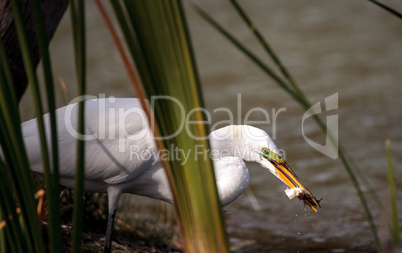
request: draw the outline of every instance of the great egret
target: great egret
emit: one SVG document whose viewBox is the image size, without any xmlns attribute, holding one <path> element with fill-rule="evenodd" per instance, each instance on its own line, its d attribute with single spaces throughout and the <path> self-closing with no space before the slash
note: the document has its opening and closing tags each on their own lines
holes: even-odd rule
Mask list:
<svg viewBox="0 0 402 253">
<path fill-rule="evenodd" d="M 117 205 L 120 195 L 125 192 L 149 197 L 173 203 L 168 181 L 159 159 L 157 149 L 147 121 L 138 99 L 128 98 L 119 98 L 115 99 L 98 99 L 86 101 L 86 135 L 80 137 L 86 138 L 85 151 L 85 191 L 107 192 L 109 202 L 109 211 L 104 252 L 109 252 L 111 248 L 111 233 Z M 303 184 L 280 155 L 277 147 L 268 134 L 262 130 L 248 125 L 231 125 L 213 131 L 209 137 L 211 147 L 215 155 L 213 160 L 217 182 L 218 191 L 221 203 L 224 206 L 235 200 L 245 191 L 249 184 L 249 173 L 245 162 L 256 162 L 272 173 L 290 187 L 289 198 L 297 196 L 314 210 L 319 206 L 319 202 Z M 57 110 L 58 122 L 58 139 L 60 154 L 60 184 L 70 187 L 74 186 L 75 157 L 76 149 L 76 123 L 77 108 L 76 104 L 71 104 Z M 22 123 L 24 139 L 32 170 L 38 173 L 43 173 L 36 119 Z M 45 123 L 49 123 L 49 115 L 44 115 Z M 50 132 L 47 138 L 50 142 Z"/>
</svg>

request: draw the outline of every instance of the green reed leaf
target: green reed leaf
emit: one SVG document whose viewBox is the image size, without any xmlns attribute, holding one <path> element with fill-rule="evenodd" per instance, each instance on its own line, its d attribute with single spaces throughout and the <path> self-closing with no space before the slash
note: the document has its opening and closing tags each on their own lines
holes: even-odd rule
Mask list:
<svg viewBox="0 0 402 253">
<path fill-rule="evenodd" d="M 75 61 L 77 74 L 78 92 L 79 97 L 86 94 L 86 56 L 85 23 L 85 12 L 84 0 L 79 0 L 75 3 L 76 0 L 71 0 L 70 2 L 72 26 L 73 26 L 73 35 L 74 43 Z M 74 196 L 73 226 L 72 245 L 72 252 L 81 252 L 81 243 L 83 223 L 83 210 L 84 202 L 83 198 L 84 188 L 84 172 L 85 144 L 84 140 L 77 138 L 76 161 Z M 77 133 L 83 135 L 85 130 L 84 121 L 85 102 L 81 101 L 78 104 L 78 114 Z"/>
<path fill-rule="evenodd" d="M 402 14 L 394 9 L 390 7 L 375 0 L 369 0 L 367 1 L 371 2 L 376 5 L 382 8 L 392 14 L 401 19 L 402 19 Z"/>
<path fill-rule="evenodd" d="M 180 101 L 186 116 L 193 108 L 203 107 L 199 83 L 184 15 L 180 1 L 124 1 L 124 5 L 112 0 L 113 5 L 132 56 L 135 61 L 146 92 L 149 98 L 159 95 L 171 96 Z M 163 141 L 164 147 L 179 147 L 186 152 L 193 152 L 190 159 L 184 164 L 177 160 L 171 160 L 165 169 L 169 179 L 175 200 L 176 213 L 183 241 L 183 247 L 188 252 L 228 252 L 227 236 L 224 227 L 216 186 L 212 164 L 210 160 L 196 158 L 194 147 L 201 146 L 206 150 L 210 147 L 207 140 L 196 140 L 188 135 L 186 131 L 182 131 L 173 138 Z M 181 111 L 174 103 L 164 100 L 160 100 L 155 103 L 154 109 L 157 126 L 163 136 L 167 136 L 176 131 L 181 125 Z M 195 136 L 207 136 L 208 130 L 204 124 L 200 123 L 189 126 Z M 200 110 L 191 115 L 190 120 L 197 121 L 204 120 L 205 116 Z"/>
<path fill-rule="evenodd" d="M 38 48 L 42 59 L 44 76 L 45 78 L 46 96 L 49 109 L 50 123 L 49 127 L 51 133 L 50 137 L 51 141 L 52 161 L 53 168 L 52 172 L 48 171 L 44 175 L 47 192 L 46 196 L 49 210 L 49 232 L 51 251 L 54 252 L 61 252 L 62 247 L 61 236 L 61 221 L 59 197 L 59 157 L 57 129 L 57 120 L 55 111 L 56 109 L 55 94 L 53 80 L 50 57 L 48 49 L 49 43 L 47 36 L 44 20 L 42 12 L 41 3 L 39 0 L 33 0 L 32 2 Z"/>
<path fill-rule="evenodd" d="M 267 40 L 263 37 L 246 13 L 235 0 L 231 0 L 232 4 L 248 27 L 251 30 L 272 60 L 276 66 L 284 76 L 285 80 L 282 79 L 275 74 L 273 70 L 268 67 L 261 59 L 254 54 L 243 44 L 237 40 L 236 40 L 234 36 L 220 25 L 202 9 L 195 5 L 193 6 L 196 12 L 207 22 L 226 38 L 243 53 L 255 64 L 259 67 L 270 77 L 296 101 L 305 109 L 309 111 L 312 106 L 294 80 L 284 66 L 275 52 L 270 47 Z M 326 126 L 319 116 L 316 114 L 312 114 L 312 118 L 319 127 L 323 134 L 327 136 L 333 148 L 338 152 L 338 156 L 355 189 L 360 200 L 367 218 L 377 250 L 380 250 L 381 248 L 377 232 L 367 200 L 362 191 L 355 173 L 356 168 L 351 166 L 353 163 L 347 159 L 348 156 L 346 150 L 342 147 L 340 143 L 337 143 L 332 133 L 328 131 Z M 368 189 L 372 189 L 367 180 L 364 179 L 363 174 L 357 174 L 363 177 L 363 181 Z M 379 198 L 373 197 L 377 200 Z M 371 192 L 375 195 L 374 191 Z"/>
<path fill-rule="evenodd" d="M 390 197 L 391 215 L 391 238 L 394 245 L 398 247 L 401 246 L 400 241 L 400 233 L 398 213 L 397 200 L 397 190 L 395 176 L 395 172 L 392 160 L 391 142 L 390 139 L 386 139 L 385 144 L 387 159 L 387 170 L 389 190 Z"/>
</svg>

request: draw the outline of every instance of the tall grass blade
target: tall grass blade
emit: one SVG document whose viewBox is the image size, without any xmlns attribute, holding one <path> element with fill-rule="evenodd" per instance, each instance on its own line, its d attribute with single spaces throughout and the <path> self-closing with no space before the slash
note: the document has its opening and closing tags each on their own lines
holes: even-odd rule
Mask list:
<svg viewBox="0 0 402 253">
<path fill-rule="evenodd" d="M 32 3 L 34 16 L 36 35 L 39 51 L 42 58 L 43 70 L 45 79 L 46 95 L 48 104 L 50 119 L 50 126 L 49 124 L 51 142 L 52 158 L 52 162 L 53 168 L 52 173 L 45 173 L 45 181 L 47 192 L 47 200 L 49 212 L 49 232 L 51 251 L 54 252 L 61 252 L 61 226 L 59 196 L 58 192 L 59 190 L 59 160 L 57 128 L 56 122 L 57 122 L 55 110 L 56 110 L 55 94 L 53 80 L 50 58 L 48 49 L 49 43 L 46 32 L 44 20 L 42 12 L 41 3 L 39 0 L 33 0 Z"/>
<path fill-rule="evenodd" d="M 24 220 L 23 224 L 28 244 L 31 252 L 43 252 L 43 240 L 40 231 L 39 221 L 36 214 L 36 210 L 33 199 L 33 185 L 31 175 L 22 137 L 19 116 L 17 110 L 18 106 L 13 91 L 13 85 L 7 77 L 9 89 L 7 94 L 12 94 L 10 99 L 6 99 L 1 102 L 8 101 L 8 108 L 2 104 L 3 110 L 2 112 L 5 117 L 5 124 L 12 136 L 6 145 L 9 145 L 5 148 L 14 147 L 6 153 L 9 157 L 7 163 L 12 174 L 17 195 L 20 195 L 19 200 L 21 207 L 21 212 Z M 39 84 L 36 76 L 35 67 L 31 46 L 27 33 L 24 19 L 20 2 L 15 0 L 11 0 L 12 10 L 18 38 L 21 48 L 25 71 L 27 74 L 32 95 L 36 115 L 42 115 L 43 111 L 39 89 Z M 42 117 L 38 117 L 37 122 L 39 133 L 41 153 L 45 174 L 50 175 L 49 151 L 47 147 L 45 127 Z M 14 113 L 10 115 L 11 110 L 14 110 Z M 12 76 L 8 74 L 6 76 Z"/>
<path fill-rule="evenodd" d="M 10 86 L 5 82 L 4 73 L 1 68 L 0 75 L 0 89 L 0 145 L 2 150 L 2 154 L 8 166 L 0 166 L 2 170 L 0 174 L 2 180 L 0 189 L 2 194 L 0 206 L 1 210 L 4 214 L 5 220 L 8 225 L 4 228 L 9 234 L 11 230 L 16 242 L 19 242 L 22 248 L 26 250 L 34 251 L 32 238 L 29 233 L 31 232 L 30 228 L 34 229 L 37 227 L 29 227 L 27 219 L 31 217 L 27 211 L 22 213 L 20 223 L 16 221 L 20 220 L 15 211 L 17 207 L 14 202 L 13 195 L 15 193 L 16 198 L 21 207 L 25 207 L 29 211 L 29 207 L 33 211 L 34 203 L 28 198 L 33 197 L 33 186 L 30 190 L 30 174 L 25 170 L 29 167 L 23 167 L 26 163 L 24 152 L 19 150 L 21 144 L 23 145 L 21 140 L 17 133 L 13 133 L 15 126 L 19 128 L 19 122 L 15 123 L 13 116 L 13 110 L 8 107 L 12 105 L 13 100 L 7 99 L 7 93 L 4 92 L 7 87 L 12 88 L 12 82 Z M 12 183 L 15 187 L 15 192 L 10 188 L 6 170 L 10 174 Z M 22 227 L 25 228 L 23 232 Z"/>
<path fill-rule="evenodd" d="M 193 6 L 197 13 L 216 29 L 226 38 L 231 42 L 253 62 L 258 66 L 305 109 L 310 111 L 311 105 L 301 90 L 285 68 L 268 43 L 262 36 L 244 11 L 236 1 L 230 0 L 242 18 L 265 49 L 276 65 L 284 76 L 286 81 L 276 75 L 267 65 L 240 42 L 229 32 L 220 25 L 204 11 L 196 5 Z M 327 127 L 317 114 L 313 114 L 312 117 L 323 133 L 328 137 L 333 148 L 338 152 L 338 156 L 346 171 L 355 189 L 360 200 L 367 218 L 377 250 L 380 251 L 380 243 L 377 232 L 367 201 L 359 184 L 358 180 L 353 171 L 354 169 L 351 164 L 347 159 L 346 151 L 340 144 L 338 145 L 331 132 L 327 131 Z M 367 185 L 367 188 L 371 189 L 371 185 Z M 363 182 L 367 182 L 367 180 L 363 180 Z"/>
<path fill-rule="evenodd" d="M 129 48 L 138 68 L 139 73 L 148 97 L 163 95 L 173 97 L 179 101 L 182 106 L 184 115 L 193 112 L 188 119 L 198 123 L 190 126 L 190 130 L 194 135 L 203 137 L 207 136 L 207 129 L 201 122 L 205 117 L 201 111 L 190 111 L 194 108 L 202 107 L 202 102 L 198 80 L 183 11 L 180 1 L 124 1 L 124 5 L 112 0 L 112 3 Z M 171 159 L 166 169 L 175 200 L 176 213 L 179 223 L 185 251 L 190 252 L 228 252 L 227 237 L 223 223 L 211 161 L 198 157 L 198 162 L 194 149 L 197 145 L 205 149 L 209 148 L 208 142 L 204 140 L 196 140 L 188 135 L 185 131 L 181 131 L 173 138 L 163 140 L 165 147 L 178 147 L 185 152 L 192 152 L 189 160 L 182 165 L 179 159 Z M 157 124 L 162 136 L 168 136 L 180 129 L 182 117 L 180 108 L 171 101 L 161 99 L 155 102 L 154 110 Z"/>
<path fill-rule="evenodd" d="M 268 42 L 262 35 L 240 5 L 236 0 L 230 0 L 232 4 L 243 20 L 255 36 L 282 74 L 287 82 L 287 86 L 292 89 L 299 99 L 298 101 L 307 111 L 312 106 L 303 92 L 299 87 L 280 59 L 272 49 Z M 334 149 L 338 149 L 340 159 L 353 183 L 354 186 L 357 191 L 360 198 L 363 203 L 367 202 L 360 187 L 356 177 L 353 171 L 357 173 L 379 206 L 382 206 L 376 193 L 358 167 L 354 166 L 351 159 L 347 159 L 347 151 L 339 144 L 337 145 L 331 132 L 328 132 L 324 122 L 319 118 L 317 114 L 313 114 L 313 118 L 325 136 L 326 134 L 329 138 Z M 366 214 L 369 213 L 368 205 L 364 204 L 366 210 Z M 369 214 L 369 220 L 373 217 Z M 374 226 L 373 222 L 372 226 Z"/>
<path fill-rule="evenodd" d="M 220 25 L 213 19 L 204 11 L 199 7 L 193 3 L 194 10 L 207 22 L 213 27 L 219 31 L 222 35 L 232 43 L 243 53 L 248 57 L 259 67 L 270 77 L 293 98 L 298 101 L 300 99 L 297 95 L 293 90 L 289 88 L 285 81 L 279 76 L 256 55 L 250 50 L 246 47 L 230 33 Z"/>
<path fill-rule="evenodd" d="M 76 0 L 71 0 L 70 3 L 74 45 L 76 70 L 77 72 L 78 96 L 84 95 L 86 91 L 86 70 L 85 23 L 84 0 L 79 0 L 75 4 Z M 84 202 L 83 198 L 84 188 L 84 172 L 85 144 L 83 138 L 77 138 L 76 161 L 74 196 L 73 226 L 72 245 L 72 252 L 81 252 L 81 243 L 83 223 L 83 210 Z M 78 109 L 77 132 L 80 136 L 84 134 L 84 107 L 85 103 L 81 100 L 78 104 Z"/>
<path fill-rule="evenodd" d="M 390 7 L 375 0 L 369 0 L 367 1 L 371 2 L 376 5 L 382 8 L 392 14 L 401 19 L 402 19 L 402 14 L 394 9 Z"/>
<path fill-rule="evenodd" d="M 313 119 L 322 131 L 324 135 L 328 136 L 332 145 L 335 150 L 338 150 L 339 157 L 356 190 L 358 195 L 364 206 L 369 222 L 372 223 L 372 228 L 376 229 L 367 205 L 367 201 L 361 189 L 355 173 L 364 184 L 368 192 L 377 203 L 378 207 L 382 207 L 382 204 L 378 196 L 360 169 L 356 166 L 346 150 L 340 143 L 336 143 L 332 134 L 328 129 L 325 124 L 317 114 L 313 114 Z M 243 20 L 255 36 L 257 40 L 265 50 L 284 77 L 286 79 L 288 87 L 292 88 L 299 98 L 300 98 L 298 102 L 308 111 L 312 106 L 307 98 L 275 52 L 271 47 L 266 39 L 265 39 L 240 5 L 236 0 L 230 0 L 232 4 Z"/>
<path fill-rule="evenodd" d="M 4 245 L 2 241 L 2 245 L 1 252 L 9 252 L 8 247 L 12 250 L 17 251 L 16 247 L 11 247 L 14 245 L 9 245 L 7 239 L 14 237 L 16 242 L 21 247 L 25 246 L 28 244 L 25 240 L 20 225 L 14 222 L 10 222 L 9 217 L 17 217 L 15 210 L 16 206 L 13 199 L 10 203 L 9 198 L 10 194 L 6 193 L 13 193 L 13 190 L 7 187 L 11 185 L 7 183 L 7 168 L 2 159 L 3 159 L 11 165 L 9 166 L 15 166 L 11 153 L 13 148 L 10 142 L 10 137 L 7 133 L 7 128 L 8 124 L 5 122 L 12 120 L 6 118 L 9 113 L 7 106 L 10 104 L 16 103 L 15 93 L 11 92 L 8 100 L 5 95 L 9 88 L 13 88 L 12 85 L 11 73 L 6 56 L 4 46 L 2 41 L 0 38 L 0 60 L 2 68 L 0 68 L 0 152 L 4 156 L 0 158 L 0 194 L 2 195 L 0 198 L 0 213 L 2 217 L 0 220 L 0 225 L 5 227 L 1 228 L 2 240 L 4 240 Z M 18 181 L 14 176 L 12 179 L 13 182 Z M 12 170 L 13 175 L 17 174 L 17 171 Z"/>
<path fill-rule="evenodd" d="M 400 241 L 400 233 L 398 213 L 396 184 L 394 166 L 393 168 L 392 158 L 391 143 L 390 139 L 386 139 L 385 143 L 387 158 L 387 169 L 388 181 L 391 205 L 391 238 L 394 246 L 398 246 L 397 247 L 401 246 Z"/>
<path fill-rule="evenodd" d="M 6 242 L 7 244 L 6 234 L 6 230 L 1 227 L 4 223 L 1 222 L 4 222 L 3 216 L 4 216 L 5 211 L 2 211 L 4 210 L 0 208 L 0 251 L 1 253 L 6 252 L 7 252 L 7 247 Z M 4 207 L 5 206 L 4 203 L 1 202 L 1 199 L 0 201 L 0 205 Z M 3 169 L 3 166 L 0 166 L 0 169 Z"/>
<path fill-rule="evenodd" d="M 258 41 L 275 64 L 279 69 L 283 76 L 293 88 L 293 91 L 306 101 L 307 99 L 294 80 L 290 73 L 272 48 L 268 42 L 260 32 L 258 28 L 254 25 L 252 21 L 237 1 L 238 0 L 230 0 L 233 6 L 253 34 L 254 34 Z"/>
<path fill-rule="evenodd" d="M 6 232 L 8 232 L 4 229 L 0 228 L 0 252 L 3 253 L 7 252 L 7 243 Z M 3 213 L 1 208 L 0 211 L 0 227 L 2 224 L 1 222 L 3 221 L 4 211 Z M 0 203 L 3 207 L 4 206 L 1 202 Z M 12 250 L 16 251 L 15 249 Z"/>
<path fill-rule="evenodd" d="M 0 231 L 1 235 L 0 246 L 0 252 L 24 252 L 24 250 L 28 250 L 27 243 L 25 239 L 21 224 L 19 221 L 18 216 L 16 212 L 16 207 L 15 202 L 13 198 L 9 193 L 14 191 L 11 188 L 11 184 L 7 181 L 8 177 L 6 171 L 7 169 L 1 160 L 0 163 L 0 218 Z"/>
</svg>

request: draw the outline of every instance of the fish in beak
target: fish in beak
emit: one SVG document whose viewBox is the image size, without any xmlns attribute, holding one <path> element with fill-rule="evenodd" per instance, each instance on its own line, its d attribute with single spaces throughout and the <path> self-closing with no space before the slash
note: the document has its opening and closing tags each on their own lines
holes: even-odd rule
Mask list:
<svg viewBox="0 0 402 253">
<path fill-rule="evenodd" d="M 275 168 L 275 172 L 277 177 L 283 181 L 289 188 L 285 191 L 288 197 L 291 199 L 294 197 L 297 197 L 310 207 L 313 211 L 317 212 L 317 207 L 321 207 L 319 203 L 322 200 L 317 200 L 304 184 L 301 181 L 286 162 L 280 155 L 272 151 L 265 147 L 263 147 L 260 154 L 263 158 L 268 160 Z"/>
</svg>

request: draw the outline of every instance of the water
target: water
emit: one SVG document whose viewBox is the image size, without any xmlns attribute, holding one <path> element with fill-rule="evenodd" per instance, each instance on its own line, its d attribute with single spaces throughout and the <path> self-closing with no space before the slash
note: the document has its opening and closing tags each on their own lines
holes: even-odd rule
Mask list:
<svg viewBox="0 0 402 253">
<path fill-rule="evenodd" d="M 244 2 L 245 7 L 305 92 L 313 104 L 339 91 L 339 108 L 321 116 L 339 115 L 339 139 L 382 199 L 386 198 L 387 186 L 384 138 L 391 138 L 397 177 L 397 185 L 401 186 L 402 138 L 401 124 L 402 118 L 401 82 L 402 78 L 402 21 L 366 1 L 260 1 Z M 327 157 L 314 149 L 306 142 L 301 131 L 301 123 L 304 112 L 290 97 L 190 9 L 186 8 L 200 74 L 206 106 L 209 111 L 222 107 L 228 108 L 235 113 L 234 121 L 243 120 L 249 110 L 256 107 L 264 108 L 269 114 L 270 124 L 256 125 L 266 130 L 285 153 L 289 164 L 317 198 L 323 198 L 321 209 L 315 214 L 296 200 L 289 200 L 283 191 L 287 188 L 269 173 L 250 163 L 251 188 L 261 207 L 260 211 L 254 210 L 250 199 L 245 195 L 226 208 L 232 214 L 227 223 L 228 231 L 233 238 L 253 242 L 235 252 L 250 252 L 274 250 L 278 252 L 298 251 L 333 252 L 365 252 L 374 251 L 372 239 L 360 202 L 340 162 Z M 95 95 L 102 93 L 119 97 L 135 96 L 127 78 L 119 57 L 96 9 L 90 0 L 88 4 L 88 92 Z M 70 22 L 67 14 L 53 40 L 51 47 L 56 78 L 61 77 L 66 83 L 73 98 L 75 81 L 70 34 Z M 267 58 L 227 1 L 211 1 L 201 2 L 203 7 L 242 41 L 255 50 L 256 55 Z M 304 127 L 308 137 L 323 145 L 325 141 L 311 119 L 305 122 Z M 27 97 L 21 108 L 25 119 L 31 118 L 33 113 Z M 212 113 L 213 124 L 229 119 L 227 113 Z M 374 205 L 370 205 L 376 223 L 380 225 L 383 215 Z M 394 0 L 386 3 L 402 11 L 402 2 Z M 276 132 L 272 120 L 272 108 L 277 111 L 286 108 L 276 116 Z M 250 117 L 254 120 L 264 120 L 262 113 L 255 113 Z M 158 202 L 135 198 L 137 202 L 145 202 L 149 205 L 158 205 Z M 238 112 L 238 94 L 241 94 L 242 111 Z M 65 103 L 60 95 L 59 106 Z"/>
</svg>

